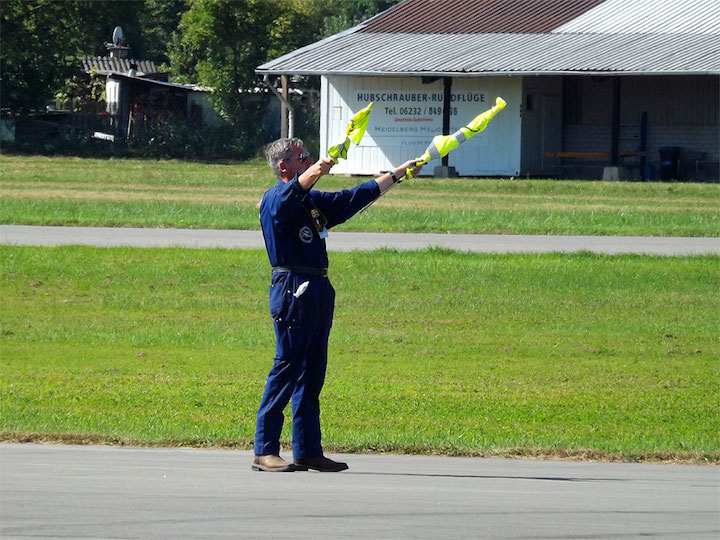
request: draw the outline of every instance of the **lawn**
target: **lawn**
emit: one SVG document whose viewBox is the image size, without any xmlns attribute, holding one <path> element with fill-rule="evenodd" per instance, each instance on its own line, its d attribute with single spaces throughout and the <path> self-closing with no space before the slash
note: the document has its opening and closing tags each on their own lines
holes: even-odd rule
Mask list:
<svg viewBox="0 0 720 540">
<path fill-rule="evenodd" d="M 455 179 L 421 178 L 405 182 L 383 197 L 372 208 L 338 228 L 342 230 L 515 234 L 695 236 L 720 236 L 720 184 L 576 181 L 465 178 Z M 10 224 L 255 229 L 259 227 L 256 205 L 263 193 L 275 181 L 264 160 L 256 159 L 241 163 L 211 164 L 176 161 L 129 160 L 0 155 L 0 223 Z M 318 188 L 333 190 L 351 187 L 364 179 L 339 176 L 322 178 Z"/>
<path fill-rule="evenodd" d="M 720 464 L 720 375 L 718 331 L 719 256 L 675 257 L 576 255 L 497 255 L 457 253 L 436 249 L 420 252 L 375 251 L 332 254 L 330 274 L 338 295 L 327 382 L 322 397 L 325 448 L 353 452 L 381 451 L 462 455 L 572 457 L 624 460 L 659 460 Z M 0 432 L 5 440 L 59 440 L 156 445 L 251 447 L 256 410 L 275 344 L 267 306 L 268 266 L 263 251 L 67 247 L 47 248 L 1 246 Z M 282 443 L 288 448 L 290 433 L 285 429 Z"/>
</svg>

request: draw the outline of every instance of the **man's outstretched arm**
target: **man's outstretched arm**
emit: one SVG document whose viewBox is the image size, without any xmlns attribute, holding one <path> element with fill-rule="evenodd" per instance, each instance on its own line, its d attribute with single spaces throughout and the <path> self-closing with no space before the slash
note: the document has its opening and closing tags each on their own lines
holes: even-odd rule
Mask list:
<svg viewBox="0 0 720 540">
<path fill-rule="evenodd" d="M 330 157 L 325 157 L 320 159 L 312 165 L 298 177 L 298 184 L 306 191 L 312 188 L 319 178 L 329 173 L 330 170 L 335 163 Z"/>
<path fill-rule="evenodd" d="M 390 189 L 404 176 L 405 176 L 408 169 L 412 169 L 412 176 L 413 178 L 418 175 L 421 169 L 421 166 L 415 166 L 421 159 L 412 159 L 386 173 L 375 179 L 380 189 L 380 193 L 383 194 Z"/>
</svg>

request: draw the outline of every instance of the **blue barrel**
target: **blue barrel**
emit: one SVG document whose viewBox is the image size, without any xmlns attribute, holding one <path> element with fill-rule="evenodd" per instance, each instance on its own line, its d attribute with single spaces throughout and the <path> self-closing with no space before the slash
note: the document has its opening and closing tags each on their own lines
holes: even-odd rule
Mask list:
<svg viewBox="0 0 720 540">
<path fill-rule="evenodd" d="M 660 178 L 662 181 L 675 180 L 679 179 L 679 162 L 680 148 L 675 146 L 659 147 L 660 159 Z"/>
</svg>

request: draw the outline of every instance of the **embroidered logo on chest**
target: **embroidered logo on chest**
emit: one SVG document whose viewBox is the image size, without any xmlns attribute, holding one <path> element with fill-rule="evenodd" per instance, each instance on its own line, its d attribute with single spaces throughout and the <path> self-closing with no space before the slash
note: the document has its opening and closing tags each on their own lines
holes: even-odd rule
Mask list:
<svg viewBox="0 0 720 540">
<path fill-rule="evenodd" d="M 309 226 L 304 226 L 300 229 L 299 233 L 299 237 L 302 242 L 307 243 L 311 243 L 313 240 L 313 233 Z"/>
</svg>

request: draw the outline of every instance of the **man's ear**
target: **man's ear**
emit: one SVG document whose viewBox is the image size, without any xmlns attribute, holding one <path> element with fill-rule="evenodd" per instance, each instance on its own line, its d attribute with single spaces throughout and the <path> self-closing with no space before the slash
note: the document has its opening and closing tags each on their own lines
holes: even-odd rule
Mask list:
<svg viewBox="0 0 720 540">
<path fill-rule="evenodd" d="M 278 163 L 278 169 L 283 173 L 287 172 L 287 166 L 285 160 L 280 160 Z"/>
</svg>

